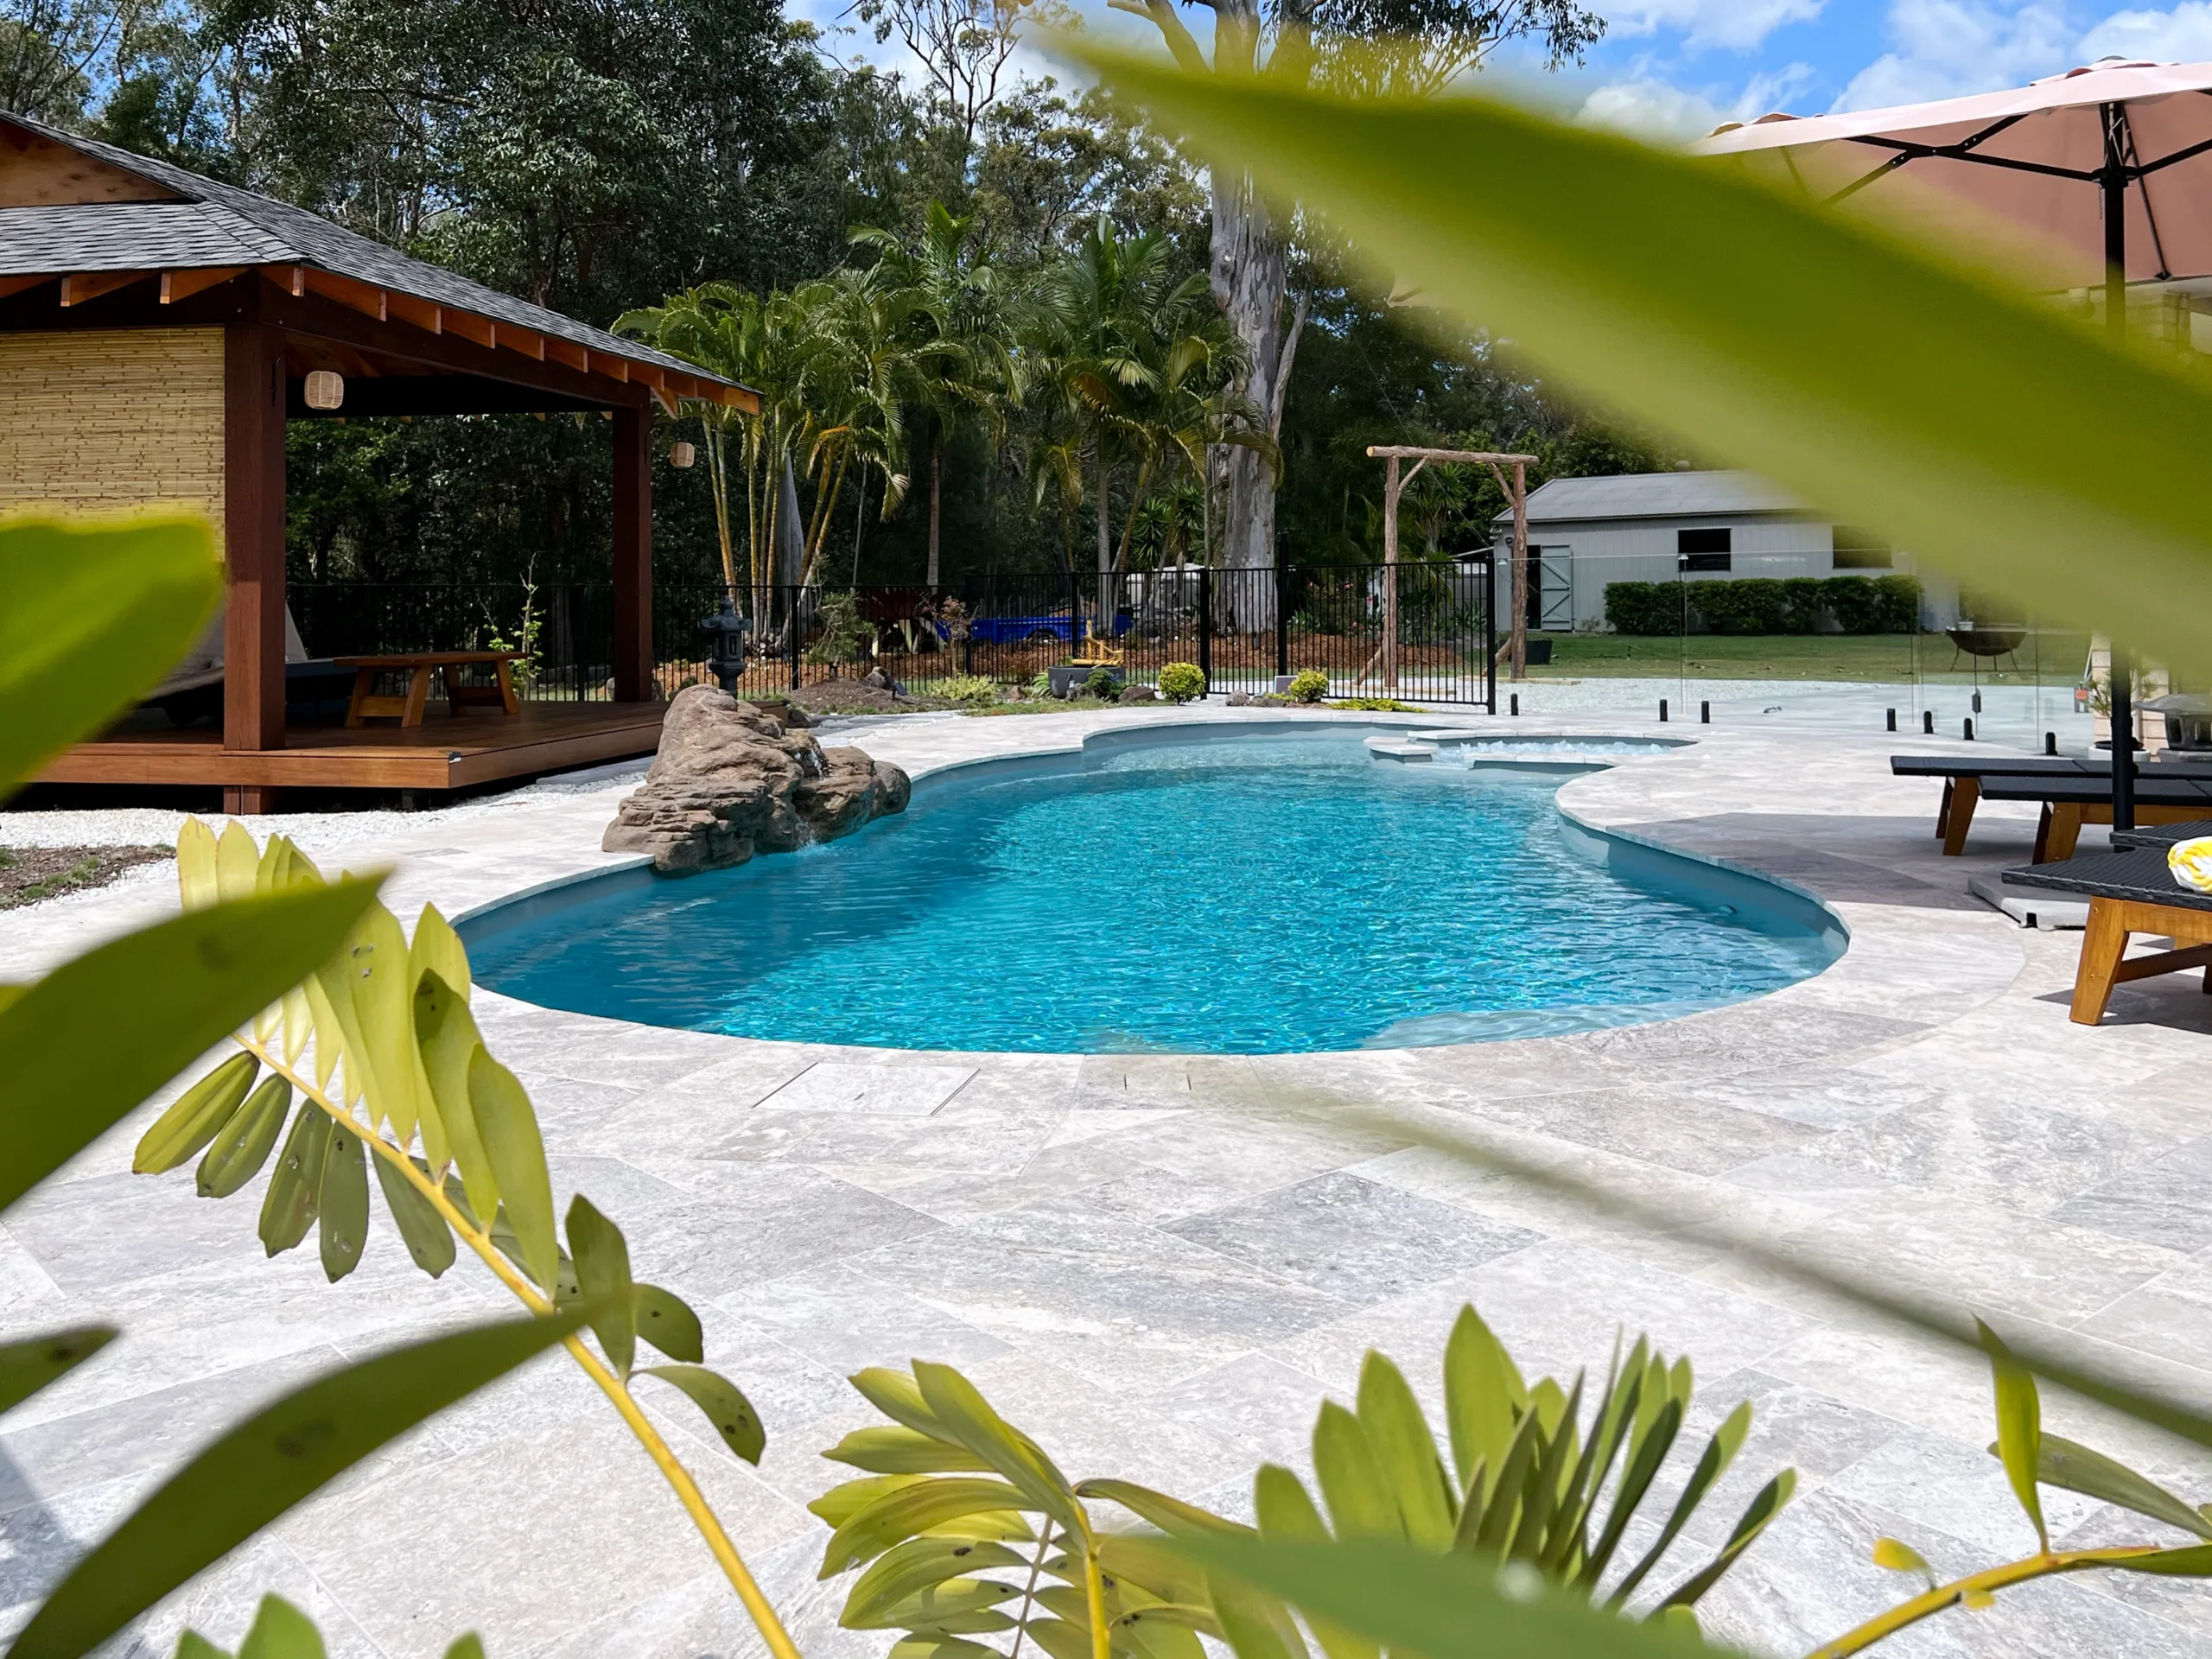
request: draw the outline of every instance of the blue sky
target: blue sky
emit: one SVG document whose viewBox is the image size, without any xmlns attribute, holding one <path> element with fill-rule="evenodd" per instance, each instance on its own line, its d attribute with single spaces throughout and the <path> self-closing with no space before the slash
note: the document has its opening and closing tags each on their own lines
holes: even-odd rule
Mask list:
<svg viewBox="0 0 2212 1659">
<path fill-rule="evenodd" d="M 2212 0 L 2127 7 L 2095 0 L 1595 0 L 1610 29 L 1585 66 L 1554 77 L 1510 54 L 1497 67 L 1525 81 L 1529 92 L 1602 120 L 1659 137 L 1695 137 L 1721 121 L 1781 110 L 1800 114 L 1892 105 L 2016 85 L 2109 54 L 2175 62 L 2212 60 Z M 1103 0 L 1074 0 L 1090 24 L 1141 38 L 1149 31 L 1139 21 L 1106 12 Z M 791 0 L 793 10 L 831 26 L 843 10 L 843 0 Z M 847 51 L 895 64 L 896 54 L 857 34 L 843 37 Z M 1189 8 L 1200 38 L 1210 36 L 1203 8 Z"/>
</svg>

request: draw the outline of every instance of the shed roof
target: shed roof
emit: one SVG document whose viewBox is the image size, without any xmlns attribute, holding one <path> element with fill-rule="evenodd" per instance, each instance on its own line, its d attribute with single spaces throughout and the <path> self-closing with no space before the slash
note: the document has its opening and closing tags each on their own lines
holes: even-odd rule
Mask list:
<svg viewBox="0 0 2212 1659">
<path fill-rule="evenodd" d="M 1800 515 L 1815 512 L 1809 505 L 1758 474 L 1740 470 L 1685 471 L 1550 480 L 1529 494 L 1527 516 L 1531 523 L 1756 514 Z M 1501 512 L 1497 521 L 1510 524 L 1510 512 Z"/>
<path fill-rule="evenodd" d="M 12 113 L 0 113 L 0 141 L 23 153 L 40 140 L 90 160 L 105 183 L 86 181 L 54 193 L 60 198 L 0 205 L 0 276 L 225 268 L 307 267 L 584 347 L 590 352 L 678 373 L 690 380 L 742 391 L 736 383 L 668 354 L 431 265 L 291 204 Z"/>
</svg>

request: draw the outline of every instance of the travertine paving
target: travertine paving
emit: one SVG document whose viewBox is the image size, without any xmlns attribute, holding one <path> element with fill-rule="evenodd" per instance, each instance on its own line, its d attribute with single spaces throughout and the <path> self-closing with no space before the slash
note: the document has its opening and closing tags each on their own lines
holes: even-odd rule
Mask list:
<svg viewBox="0 0 2212 1659">
<path fill-rule="evenodd" d="M 627 1026 L 480 997 L 490 1038 L 537 1101 L 561 1193 L 579 1187 L 626 1228 L 639 1273 L 685 1294 L 706 1318 L 710 1358 L 752 1392 L 771 1436 L 760 1471 L 734 1465 L 672 1397 L 662 1412 L 811 1656 L 877 1656 L 885 1640 L 835 1628 L 843 1585 L 814 1582 L 824 1529 L 802 1506 L 838 1476 L 817 1452 L 869 1415 L 842 1376 L 918 1355 L 959 1363 L 1075 1476 L 1119 1474 L 1235 1510 L 1262 1458 L 1302 1463 L 1313 1408 L 1380 1344 L 1428 1392 L 1453 1312 L 1472 1299 L 1531 1370 L 1603 1364 L 1620 1329 L 1696 1360 L 1702 1423 L 1751 1397 L 1758 1425 L 1698 1535 L 1717 1544 L 1743 1499 L 1781 1463 L 1801 1471 L 1799 1499 L 1704 1607 L 1709 1629 L 1764 1653 L 1800 1653 L 1910 1591 L 1866 1560 L 1877 1535 L 1903 1536 L 1947 1573 L 2033 1548 L 1993 1459 L 1986 1372 L 1745 1259 L 1724 1232 L 1929 1293 L 2211 1406 L 2212 1005 L 2190 976 L 2123 987 L 2100 1030 L 2065 1019 L 2075 937 L 2024 931 L 1966 894 L 1967 875 L 2025 858 L 2031 823 L 2018 809 L 1983 808 L 1969 859 L 1937 857 L 1932 785 L 1891 780 L 1883 757 L 1922 740 L 1672 727 L 1695 747 L 1568 781 L 1560 804 L 1585 822 L 1775 874 L 1821 896 L 1849 925 L 1852 946 L 1829 971 L 1770 997 L 1659 1026 L 1466 1047 L 1255 1058 L 912 1054 L 809 1046 L 802 1007 L 781 1044 Z M 166 1653 L 187 1620 L 231 1643 L 262 1589 L 289 1593 L 320 1617 L 338 1655 L 429 1656 L 473 1626 L 495 1656 L 749 1655 L 759 1644 L 664 1485 L 587 1383 L 551 1360 L 429 1426 L 286 1520 L 150 1619 L 141 1650 Z M 383 1230 L 355 1276 L 328 1287 L 309 1250 L 264 1261 L 250 1199 L 198 1203 L 186 1178 L 132 1178 L 128 1152 L 150 1108 L 11 1212 L 0 1236 L 0 1320 L 12 1332 L 98 1315 L 127 1335 L 0 1428 L 0 1602 L 15 1624 L 72 1558 L 229 1416 L 333 1361 L 503 1304 L 469 1262 L 429 1282 Z M 326 864 L 395 864 L 390 897 L 404 916 L 430 898 L 448 913 L 613 861 L 594 850 L 622 781 L 549 787 L 447 813 L 284 823 Z M 2048 1583 L 1926 1625 L 1885 1652 L 2212 1655 L 2212 1592 L 2113 1578 Z M 1221 709 L 847 724 L 838 734 L 925 776 L 982 755 L 1076 744 L 1102 725 L 1231 718 Z M 1665 1207 L 1676 1221 L 1655 1233 L 1415 1145 L 1376 1112 L 1476 1129 L 1522 1157 Z M 0 918 L 0 978 L 17 978 L 173 902 L 163 887 L 139 884 Z M 2057 1397 L 2046 1421 L 2211 1500 L 2212 1460 Z M 2118 1538 L 2109 1508 L 2053 1492 L 2046 1509 L 2063 1541 Z M 1657 729 L 1621 718 L 1532 729 Z"/>
</svg>

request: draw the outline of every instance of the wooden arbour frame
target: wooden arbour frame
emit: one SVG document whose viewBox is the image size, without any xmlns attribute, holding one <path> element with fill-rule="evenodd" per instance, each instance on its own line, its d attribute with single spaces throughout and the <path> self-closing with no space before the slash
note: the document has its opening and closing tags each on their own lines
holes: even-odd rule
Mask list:
<svg viewBox="0 0 2212 1659">
<path fill-rule="evenodd" d="M 1539 459 L 1532 454 L 1386 445 L 1368 447 L 1366 454 L 1385 461 L 1383 604 L 1382 642 L 1378 652 L 1385 690 L 1395 691 L 1398 685 L 1398 518 L 1400 499 L 1405 486 L 1427 464 L 1486 466 L 1507 497 L 1512 514 L 1510 630 L 1497 655 L 1509 658 L 1511 679 L 1526 678 L 1528 556 L 1526 468 Z M 1492 593 L 1485 595 L 1485 606 L 1495 604 L 1494 578 Z M 1402 473 L 1401 462 L 1409 460 L 1415 465 Z"/>
</svg>

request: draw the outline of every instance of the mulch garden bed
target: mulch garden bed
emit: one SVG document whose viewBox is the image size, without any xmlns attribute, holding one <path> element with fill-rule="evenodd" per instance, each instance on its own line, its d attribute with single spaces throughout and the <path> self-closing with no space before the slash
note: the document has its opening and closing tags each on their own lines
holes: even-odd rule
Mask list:
<svg viewBox="0 0 2212 1659">
<path fill-rule="evenodd" d="M 0 848 L 0 911 L 24 906 L 65 893 L 103 887 L 130 868 L 173 858 L 172 849 L 152 847 L 81 847 Z"/>
</svg>

